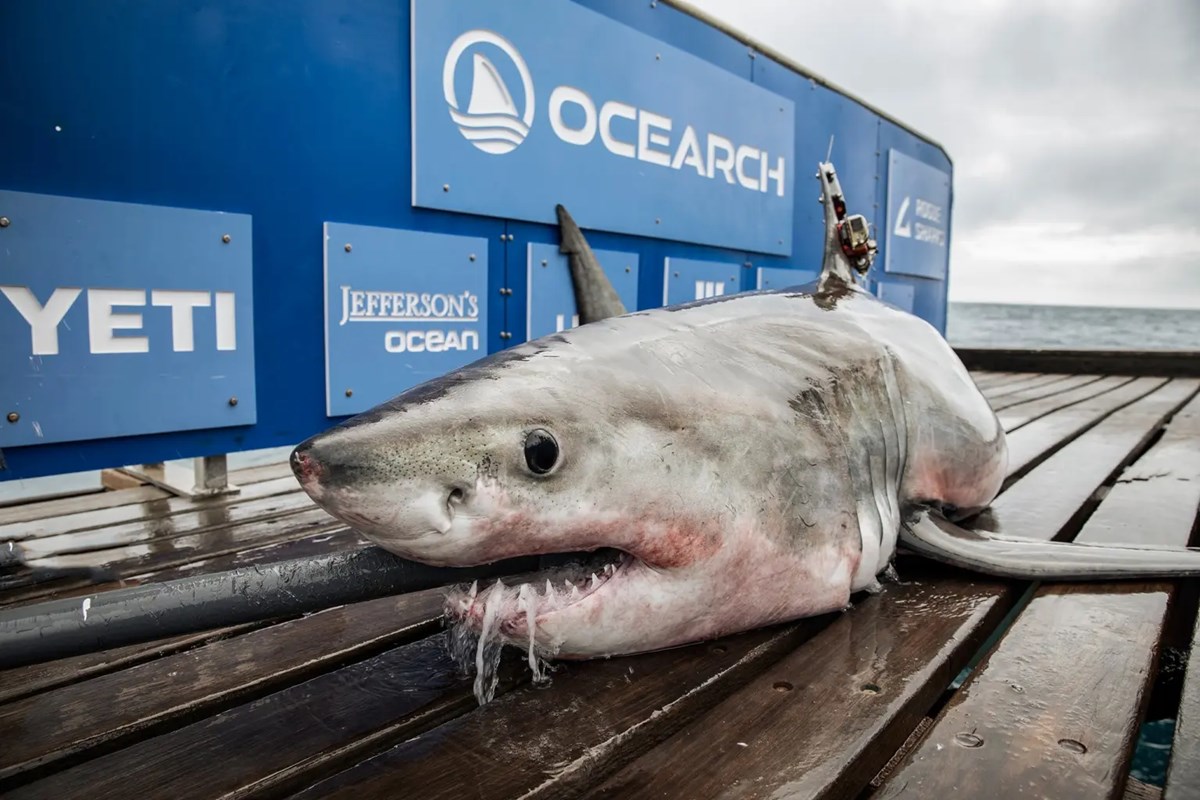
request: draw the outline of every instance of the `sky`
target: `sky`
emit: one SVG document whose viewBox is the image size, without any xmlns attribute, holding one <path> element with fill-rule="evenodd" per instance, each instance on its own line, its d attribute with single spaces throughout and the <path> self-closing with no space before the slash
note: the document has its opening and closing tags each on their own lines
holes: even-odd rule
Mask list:
<svg viewBox="0 0 1200 800">
<path fill-rule="evenodd" d="M 940 142 L 954 161 L 950 300 L 1200 309 L 1200 3 L 1195 0 L 969 0 L 888 0 L 817 3 L 806 0 L 689 0 L 698 7 Z"/>
</svg>

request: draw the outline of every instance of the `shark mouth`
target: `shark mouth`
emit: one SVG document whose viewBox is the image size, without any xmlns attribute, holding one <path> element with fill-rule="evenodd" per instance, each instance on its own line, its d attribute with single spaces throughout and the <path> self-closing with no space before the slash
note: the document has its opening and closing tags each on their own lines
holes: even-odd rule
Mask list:
<svg viewBox="0 0 1200 800">
<path fill-rule="evenodd" d="M 640 560 L 622 550 L 603 548 L 591 553 L 573 553 L 550 557 L 554 560 L 564 559 L 565 563 L 531 575 L 519 576 L 522 581 L 507 585 L 501 580 L 481 589 L 477 583 L 452 589 L 446 598 L 445 613 L 452 626 L 451 653 L 460 669 L 467 675 L 474 667 L 476 696 L 481 705 L 492 700 L 499 679 L 498 670 L 501 652 L 505 643 L 525 650 L 535 683 L 547 682 L 545 661 L 558 654 L 558 643 L 539 635 L 539 624 L 555 614 L 585 601 L 612 583 L 618 583 Z"/>
</svg>

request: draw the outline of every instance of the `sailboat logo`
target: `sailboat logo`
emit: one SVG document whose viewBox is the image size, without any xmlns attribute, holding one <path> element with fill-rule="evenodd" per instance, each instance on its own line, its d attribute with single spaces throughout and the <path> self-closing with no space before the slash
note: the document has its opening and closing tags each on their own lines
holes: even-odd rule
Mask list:
<svg viewBox="0 0 1200 800">
<path fill-rule="evenodd" d="M 461 34 L 448 49 L 443 68 L 443 88 L 450 115 L 464 137 L 481 151 L 491 154 L 505 154 L 517 148 L 528 137 L 534 114 L 534 89 L 528 67 L 518 51 L 507 39 L 492 31 L 477 29 Z M 459 63 L 472 47 L 481 44 L 493 45 L 510 60 L 520 76 L 523 93 L 521 110 L 493 61 L 478 48 L 470 51 L 472 74 L 471 91 L 465 110 L 460 106 L 455 88 L 455 77 Z"/>
</svg>

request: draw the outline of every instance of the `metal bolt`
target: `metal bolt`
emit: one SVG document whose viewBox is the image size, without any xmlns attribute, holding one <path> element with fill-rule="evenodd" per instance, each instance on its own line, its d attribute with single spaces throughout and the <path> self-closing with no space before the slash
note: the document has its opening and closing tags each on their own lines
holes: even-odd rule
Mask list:
<svg viewBox="0 0 1200 800">
<path fill-rule="evenodd" d="M 546 259 L 542 259 L 541 262 L 541 266 L 543 267 L 547 267 L 548 265 L 548 260 Z"/>
<path fill-rule="evenodd" d="M 745 261 L 747 262 L 744 262 L 743 267 L 748 269 L 753 267 L 753 263 L 749 261 Z"/>
<path fill-rule="evenodd" d="M 349 242 L 344 245 L 344 251 L 348 253 L 352 251 L 352 246 Z"/>
<path fill-rule="evenodd" d="M 449 192 L 450 190 L 450 186 L 447 182 L 447 184 L 443 184 L 442 188 L 443 192 Z"/>
<path fill-rule="evenodd" d="M 678 272 L 674 272 L 674 277 L 678 278 L 680 275 L 680 273 Z"/>
<path fill-rule="evenodd" d="M 661 54 L 656 54 L 655 57 L 656 60 L 661 60 Z"/>
<path fill-rule="evenodd" d="M 19 413 L 14 411 L 7 414 L 7 418 L 8 422 L 16 424 L 19 421 L 20 417 Z"/>
<path fill-rule="evenodd" d="M 512 333 L 505 331 L 501 331 L 499 335 L 502 340 L 506 340 L 512 337 Z"/>
<path fill-rule="evenodd" d="M 625 270 L 626 273 L 630 273 L 631 272 L 631 268 L 630 267 L 626 267 Z"/>
<path fill-rule="evenodd" d="M 228 403 L 229 406 L 234 407 L 238 405 L 238 399 L 235 395 L 229 398 Z"/>
<path fill-rule="evenodd" d="M 655 224 L 661 224 L 661 220 L 660 218 L 656 218 L 655 220 Z"/>
<path fill-rule="evenodd" d="M 751 59 L 756 59 L 756 53 L 753 51 L 749 51 L 748 54 Z"/>
<path fill-rule="evenodd" d="M 7 228 L 11 223 L 10 219 L 5 216 L 0 218 L 0 228 Z"/>
<path fill-rule="evenodd" d="M 345 396 L 348 397 L 352 397 L 353 393 L 353 390 L 349 388 L 345 390 Z"/>
<path fill-rule="evenodd" d="M 231 241 L 231 236 L 228 234 L 224 234 L 222 237 L 222 242 L 226 244 L 230 243 Z"/>
<path fill-rule="evenodd" d="M 469 254 L 468 259 L 469 257 L 469 261 L 474 262 L 476 259 L 476 255 L 472 253 L 473 254 Z"/>
</svg>

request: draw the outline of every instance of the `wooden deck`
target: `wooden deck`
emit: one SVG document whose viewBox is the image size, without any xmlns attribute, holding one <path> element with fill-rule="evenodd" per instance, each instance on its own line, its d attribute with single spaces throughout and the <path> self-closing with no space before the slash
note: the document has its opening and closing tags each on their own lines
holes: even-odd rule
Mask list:
<svg viewBox="0 0 1200 800">
<path fill-rule="evenodd" d="M 1065 585 L 996 581 L 902 557 L 899 582 L 857 598 L 850 611 L 665 652 L 562 666 L 548 688 L 534 688 L 519 657 L 503 669 L 497 700 L 481 709 L 446 654 L 437 589 L 338 607 L 291 619 L 241 625 L 0 672 L 0 795 L 15 798 L 242 797 L 469 798 L 952 797 L 1200 797 L 1200 657 L 1188 660 L 1197 614 L 1198 582 Z M 1186 544 L 1196 535 L 1200 485 L 1200 379 L 1132 374 L 978 372 L 975 377 L 1008 431 L 1013 460 L 1005 489 L 980 524 L 1017 535 L 1060 540 Z M 192 502 L 147 486 L 0 508 L 0 540 L 18 540 L 27 555 L 57 568 L 103 565 L 111 580 L 99 586 L 74 573 L 36 582 L 25 572 L 0 573 L 1 607 L 362 546 L 363 539 L 310 504 L 282 463 L 234 474 L 240 495 Z M 1178 719 L 1165 790 L 1129 779 L 1131 756 L 1143 719 Z"/>
</svg>

